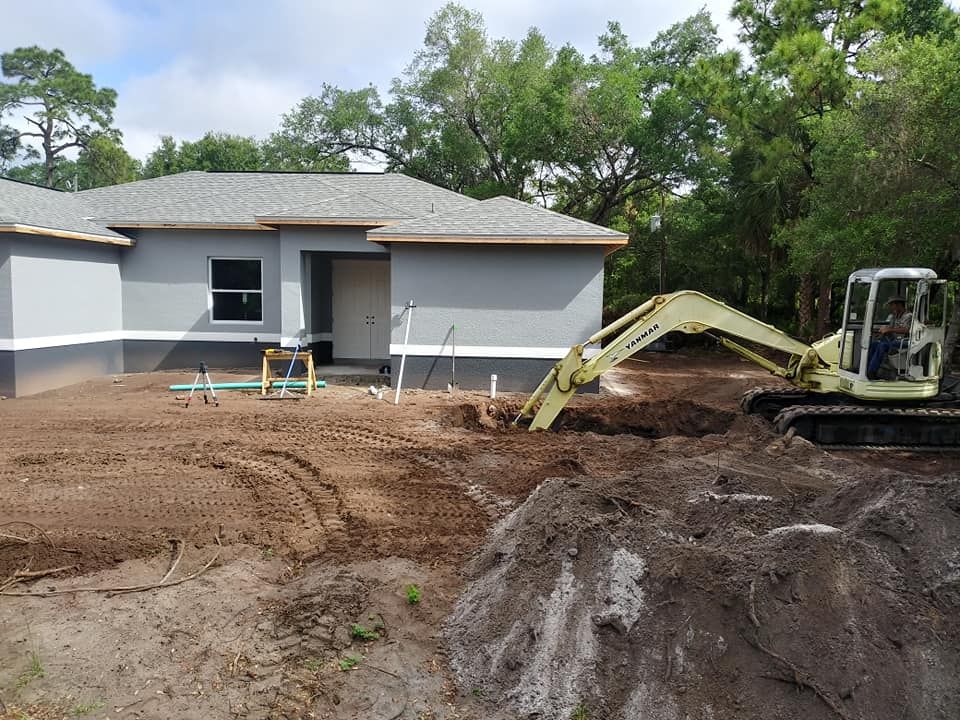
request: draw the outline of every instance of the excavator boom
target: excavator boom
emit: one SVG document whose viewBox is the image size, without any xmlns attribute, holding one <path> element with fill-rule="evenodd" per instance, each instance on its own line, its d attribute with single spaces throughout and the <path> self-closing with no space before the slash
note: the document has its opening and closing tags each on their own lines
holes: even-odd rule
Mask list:
<svg viewBox="0 0 960 720">
<path fill-rule="evenodd" d="M 655 296 L 592 336 L 583 344 L 573 346 L 565 357 L 554 366 L 523 407 L 517 420 L 533 416 L 530 430 L 549 429 L 560 412 L 579 387 L 590 382 L 671 331 L 693 334 L 715 330 L 788 354 L 786 365 L 779 365 L 726 337 L 719 340 L 727 347 L 768 370 L 800 387 L 816 387 L 820 381 L 806 378 L 803 371 L 825 366 L 814 348 L 797 340 L 777 329 L 696 291 L 680 291 L 671 294 Z M 593 357 L 584 360 L 585 346 L 598 343 L 612 336 L 612 340 Z M 534 410 L 542 398 L 542 402 L 534 416 Z"/>
</svg>

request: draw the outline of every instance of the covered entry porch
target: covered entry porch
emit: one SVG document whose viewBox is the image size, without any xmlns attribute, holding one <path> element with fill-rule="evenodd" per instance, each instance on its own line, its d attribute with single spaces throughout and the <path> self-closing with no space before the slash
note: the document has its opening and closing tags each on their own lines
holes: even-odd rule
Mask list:
<svg viewBox="0 0 960 720">
<path fill-rule="evenodd" d="M 298 333 L 284 334 L 283 345 L 294 346 L 298 339 L 312 350 L 315 360 L 329 374 L 338 374 L 341 367 L 348 375 L 370 375 L 390 363 L 391 308 L 390 295 L 390 259 L 387 253 L 357 253 L 302 251 L 300 259 L 300 286 L 298 314 L 302 317 Z"/>
</svg>

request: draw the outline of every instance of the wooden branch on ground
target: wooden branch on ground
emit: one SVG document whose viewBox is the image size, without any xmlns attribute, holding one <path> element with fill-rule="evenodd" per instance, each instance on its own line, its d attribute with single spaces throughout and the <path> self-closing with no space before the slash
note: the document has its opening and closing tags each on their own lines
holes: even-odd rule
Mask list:
<svg viewBox="0 0 960 720">
<path fill-rule="evenodd" d="M 186 576 L 174 581 L 167 581 L 178 564 L 182 553 L 182 541 L 180 552 L 171 567 L 160 582 L 143 585 L 108 587 L 82 587 L 47 591 L 43 592 L 37 591 L 0 591 L 0 596 L 25 597 L 48 597 L 67 594 L 85 592 L 103 592 L 111 595 L 116 594 L 139 592 L 170 587 L 184 583 L 196 578 L 208 570 L 218 559 L 223 547 L 218 533 L 215 537 L 218 548 L 208 562 L 198 570 Z"/>
</svg>

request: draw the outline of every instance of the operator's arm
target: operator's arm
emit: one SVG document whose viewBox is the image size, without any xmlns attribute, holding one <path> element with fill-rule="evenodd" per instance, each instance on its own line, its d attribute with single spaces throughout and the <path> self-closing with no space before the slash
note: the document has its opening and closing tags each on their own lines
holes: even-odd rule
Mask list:
<svg viewBox="0 0 960 720">
<path fill-rule="evenodd" d="M 904 335 L 909 333 L 912 322 L 912 313 L 906 313 L 898 318 L 892 320 L 888 326 L 880 328 L 879 333 L 882 335 Z"/>
</svg>

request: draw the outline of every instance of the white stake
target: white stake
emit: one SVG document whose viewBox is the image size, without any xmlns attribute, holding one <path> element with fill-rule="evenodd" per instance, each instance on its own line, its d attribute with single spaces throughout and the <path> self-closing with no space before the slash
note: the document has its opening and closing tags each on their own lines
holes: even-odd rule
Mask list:
<svg viewBox="0 0 960 720">
<path fill-rule="evenodd" d="M 496 389 L 498 377 L 497 374 L 491 374 L 490 379 L 490 396 L 491 400 L 496 398 Z"/>
<path fill-rule="evenodd" d="M 406 356 L 412 318 L 412 310 L 415 306 L 414 301 L 410 300 L 406 306 L 407 316 L 403 348 L 401 358 L 401 362 L 397 380 L 397 387 L 396 387 L 394 404 L 397 405 L 399 404 Z"/>
</svg>

